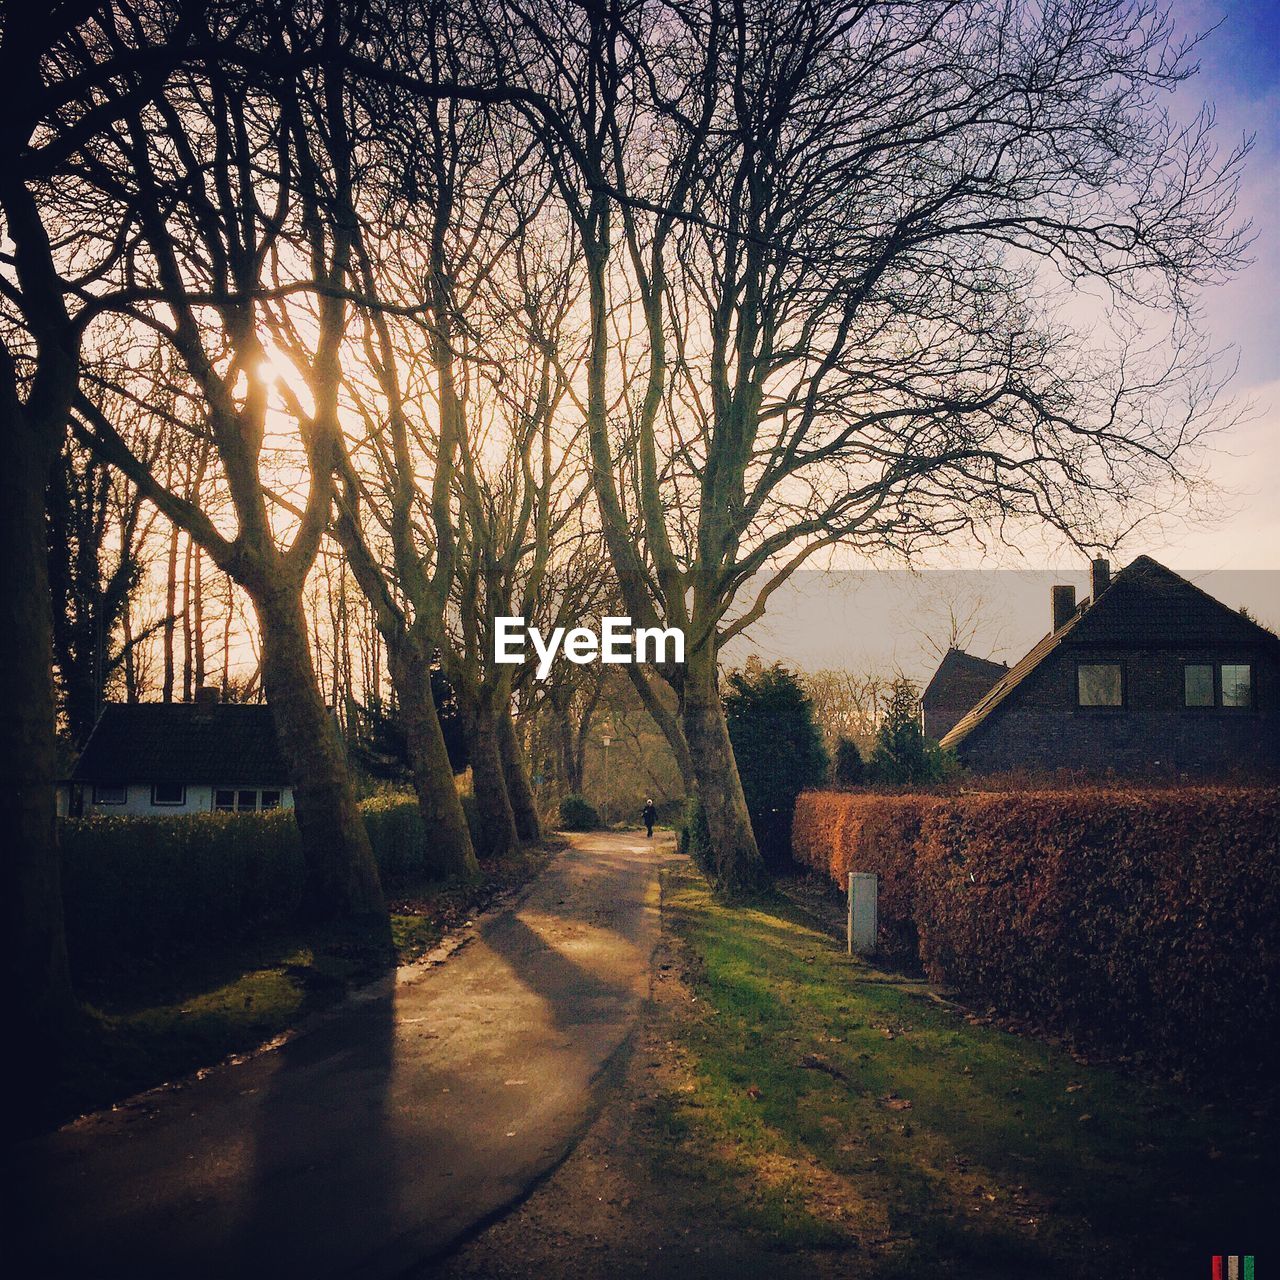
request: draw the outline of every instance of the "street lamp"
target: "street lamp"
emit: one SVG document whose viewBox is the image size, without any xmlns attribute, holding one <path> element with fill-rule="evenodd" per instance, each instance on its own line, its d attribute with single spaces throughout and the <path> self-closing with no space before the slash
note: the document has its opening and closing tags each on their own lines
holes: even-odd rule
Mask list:
<svg viewBox="0 0 1280 1280">
<path fill-rule="evenodd" d="M 608 826 L 608 782 L 609 774 L 608 770 L 609 748 L 612 742 L 611 731 L 611 726 L 606 724 L 602 729 L 601 740 L 603 751 L 603 775 L 601 805 L 601 815 L 605 825 Z"/>
</svg>

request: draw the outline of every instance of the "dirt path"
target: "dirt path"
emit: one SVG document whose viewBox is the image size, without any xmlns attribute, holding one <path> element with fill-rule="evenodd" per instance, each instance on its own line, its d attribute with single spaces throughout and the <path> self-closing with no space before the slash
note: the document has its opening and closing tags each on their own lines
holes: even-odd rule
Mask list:
<svg viewBox="0 0 1280 1280">
<path fill-rule="evenodd" d="M 6 1254 L 39 1260 L 40 1274 L 380 1276 L 420 1268 L 515 1201 L 562 1160 L 598 1110 L 601 1077 L 624 1045 L 648 988 L 649 962 L 659 931 L 656 868 L 665 844 L 627 833 L 575 837 L 521 901 L 483 924 L 472 941 L 443 967 L 404 969 L 281 1049 L 76 1123 L 5 1154 L 6 1206 L 15 1216 Z"/>
</svg>

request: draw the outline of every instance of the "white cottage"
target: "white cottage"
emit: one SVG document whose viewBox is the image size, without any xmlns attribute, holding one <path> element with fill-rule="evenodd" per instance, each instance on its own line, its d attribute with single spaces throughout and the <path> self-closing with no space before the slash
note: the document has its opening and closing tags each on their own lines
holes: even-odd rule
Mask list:
<svg viewBox="0 0 1280 1280">
<path fill-rule="evenodd" d="M 276 738 L 270 710 L 264 705 L 221 704 L 217 689 L 201 689 L 193 703 L 112 704 L 105 707 L 75 767 L 65 797 L 65 811 L 78 816 L 114 814 L 160 817 L 203 812 L 249 812 L 293 807 L 293 793 Z"/>
</svg>

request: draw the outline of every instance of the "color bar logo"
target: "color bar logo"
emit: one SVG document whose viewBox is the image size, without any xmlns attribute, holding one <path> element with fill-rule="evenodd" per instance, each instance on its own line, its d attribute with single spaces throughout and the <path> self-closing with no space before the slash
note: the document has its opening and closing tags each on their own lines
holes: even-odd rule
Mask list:
<svg viewBox="0 0 1280 1280">
<path fill-rule="evenodd" d="M 1255 1280 L 1255 1255 L 1213 1255 L 1211 1262 L 1211 1280 Z"/>
</svg>

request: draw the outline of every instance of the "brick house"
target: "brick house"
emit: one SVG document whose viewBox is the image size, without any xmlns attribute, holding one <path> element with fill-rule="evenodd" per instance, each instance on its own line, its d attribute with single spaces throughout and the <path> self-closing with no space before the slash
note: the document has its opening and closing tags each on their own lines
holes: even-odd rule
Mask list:
<svg viewBox="0 0 1280 1280">
<path fill-rule="evenodd" d="M 930 740 L 939 741 L 1008 671 L 1007 664 L 980 658 L 953 647 L 947 651 L 921 697 L 924 735 Z"/>
<path fill-rule="evenodd" d="M 1091 772 L 1203 774 L 1280 769 L 1280 637 L 1216 600 L 1185 579 L 1143 555 L 1112 578 L 1107 560 L 1094 560 L 1091 598 L 1077 605 L 1073 586 L 1052 587 L 1052 630 L 982 696 L 941 739 L 943 747 L 954 749 L 963 763 L 977 772 L 1066 768 Z"/>
<path fill-rule="evenodd" d="M 216 689 L 201 689 L 193 703 L 110 704 L 104 708 L 59 799 L 59 811 L 76 816 L 121 814 L 135 816 L 166 817 L 199 812 L 242 812 L 294 807 L 288 770 L 278 746 L 270 709 L 264 705 L 221 704 Z"/>
</svg>

